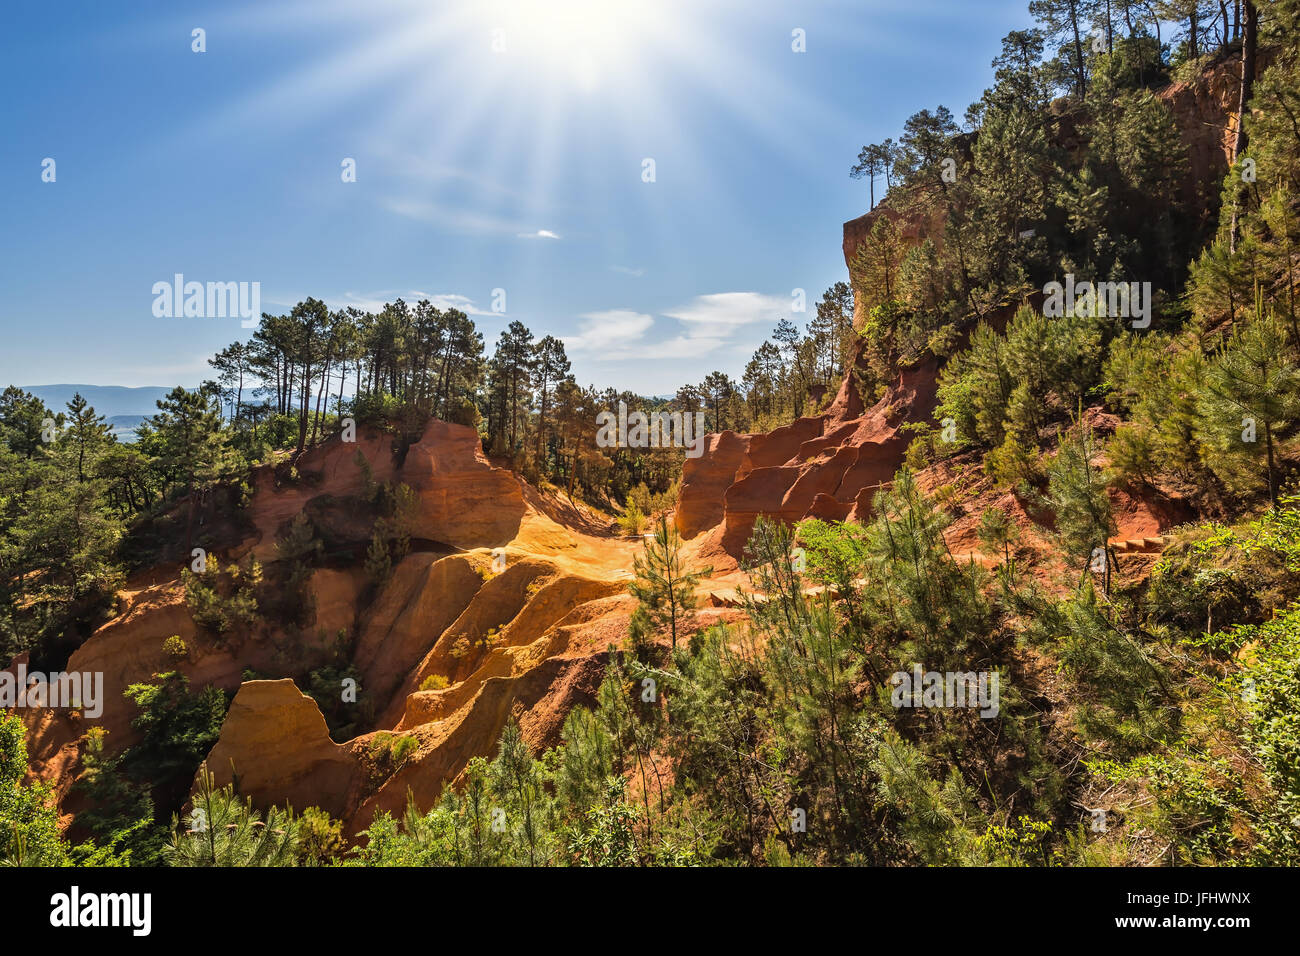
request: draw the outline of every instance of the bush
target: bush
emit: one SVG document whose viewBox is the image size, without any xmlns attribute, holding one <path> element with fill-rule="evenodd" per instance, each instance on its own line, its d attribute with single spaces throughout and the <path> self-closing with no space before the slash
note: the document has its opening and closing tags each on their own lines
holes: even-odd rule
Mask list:
<svg viewBox="0 0 1300 956">
<path fill-rule="evenodd" d="M 221 638 L 228 634 L 253 627 L 259 620 L 256 592 L 261 583 L 262 575 L 260 563 L 250 556 L 246 570 L 234 565 L 222 572 L 215 556 L 207 556 L 205 570 L 200 574 L 185 568 L 182 572 L 186 600 L 196 624 Z"/>
<path fill-rule="evenodd" d="M 26 786 L 23 782 L 28 766 L 23 724 L 15 717 L 0 711 L 0 863 L 34 866 L 63 865 L 67 860 L 67 848 L 60 835 L 56 811 L 48 785 Z"/>
<path fill-rule="evenodd" d="M 375 735 L 370 744 L 369 753 L 377 768 L 387 775 L 398 771 L 418 748 L 418 739 L 408 735 L 398 735 L 384 731 Z"/>
<path fill-rule="evenodd" d="M 985 471 L 998 486 L 1015 489 L 1024 486 L 1031 486 L 1043 479 L 1044 473 L 1039 454 L 1035 449 L 1020 442 L 1012 435 L 1008 434 L 1000 445 L 985 455 L 983 463 Z"/>
<path fill-rule="evenodd" d="M 646 516 L 630 497 L 623 513 L 618 519 L 618 523 L 624 532 L 630 535 L 639 536 L 643 533 L 646 526 Z"/>
<path fill-rule="evenodd" d="M 154 674 L 154 682 L 129 685 L 124 694 L 140 709 L 131 726 L 141 733 L 141 740 L 124 754 L 122 764 L 127 773 L 135 779 L 149 782 L 154 788 L 156 803 L 164 810 L 177 806 L 182 802 L 197 769 L 218 739 L 228 704 L 225 693 L 211 684 L 198 691 L 191 691 L 188 678 L 176 672 Z"/>
<path fill-rule="evenodd" d="M 298 822 L 297 857 L 299 866 L 320 866 L 332 864 L 343 855 L 347 847 L 342 832 L 342 821 L 331 818 L 329 813 L 317 807 L 309 807 Z"/>
</svg>

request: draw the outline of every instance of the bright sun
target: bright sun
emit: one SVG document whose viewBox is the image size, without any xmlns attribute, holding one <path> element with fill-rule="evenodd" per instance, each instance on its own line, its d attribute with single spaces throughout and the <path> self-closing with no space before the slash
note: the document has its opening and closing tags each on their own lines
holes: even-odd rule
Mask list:
<svg viewBox="0 0 1300 956">
<path fill-rule="evenodd" d="M 495 49 L 525 58 L 548 80 L 565 79 L 581 90 L 592 92 L 614 74 L 635 65 L 654 34 L 662 30 L 665 22 L 664 4 L 643 0 L 499 0 L 484 5 L 484 13 L 492 22 Z"/>
</svg>

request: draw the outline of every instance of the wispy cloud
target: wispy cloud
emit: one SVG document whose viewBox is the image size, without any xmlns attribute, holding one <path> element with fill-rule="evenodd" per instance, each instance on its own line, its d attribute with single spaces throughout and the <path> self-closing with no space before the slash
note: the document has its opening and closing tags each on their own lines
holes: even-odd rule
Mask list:
<svg viewBox="0 0 1300 956">
<path fill-rule="evenodd" d="M 343 308 L 352 307 L 370 312 L 380 312 L 385 305 L 394 302 L 398 297 L 411 304 L 427 299 L 435 307 L 442 310 L 457 309 L 469 315 L 493 315 L 489 310 L 478 307 L 473 300 L 466 296 L 454 293 L 441 293 L 433 294 L 418 290 L 407 290 L 382 290 L 364 293 L 346 292 L 339 295 L 325 297 L 324 301 L 332 308 Z"/>
<path fill-rule="evenodd" d="M 757 325 L 772 326 L 789 308 L 789 299 L 751 292 L 733 292 L 704 295 L 662 314 L 667 319 L 675 320 L 676 328 L 645 313 L 621 308 L 580 315 L 578 335 L 565 338 L 569 352 L 599 361 L 677 359 L 697 359 L 722 349 L 749 348 L 748 343 L 738 343 L 733 340 L 746 327 Z M 653 336 L 651 331 L 663 331 L 662 337 Z"/>
<path fill-rule="evenodd" d="M 453 232 L 481 235 L 506 235 L 517 234 L 528 230 L 527 224 L 507 218 L 467 209 L 451 207 L 430 201 L 401 198 L 387 198 L 381 201 L 383 208 L 402 217 L 426 223 Z"/>
<path fill-rule="evenodd" d="M 645 275 L 645 268 L 633 268 L 621 265 L 614 265 L 610 267 L 610 271 L 630 276 L 635 278 L 639 278 Z"/>
<path fill-rule="evenodd" d="M 534 232 L 517 233 L 517 238 L 528 239 L 559 239 L 562 237 L 550 230 L 544 229 L 540 229 Z"/>
<path fill-rule="evenodd" d="M 566 349 L 577 354 L 587 354 L 594 358 L 607 359 L 622 357 L 635 353 L 638 343 L 642 342 L 645 334 L 654 324 L 654 319 L 649 314 L 617 309 L 584 314 L 579 317 L 579 330 L 577 335 L 565 337 Z"/>
<path fill-rule="evenodd" d="M 728 339 L 742 327 L 759 323 L 774 325 L 784 313 L 788 312 L 791 304 L 789 298 L 750 292 L 730 292 L 699 296 L 685 305 L 663 313 L 685 324 L 689 338 L 716 339 Z"/>
<path fill-rule="evenodd" d="M 393 176 L 405 179 L 414 185 L 423 188 L 433 187 L 463 196 L 467 194 L 485 200 L 498 201 L 509 199 L 521 203 L 535 202 L 538 198 L 536 194 L 503 183 L 476 170 L 458 167 L 436 162 L 410 152 L 396 151 L 383 144 L 377 144 L 373 151 L 387 163 Z"/>
</svg>

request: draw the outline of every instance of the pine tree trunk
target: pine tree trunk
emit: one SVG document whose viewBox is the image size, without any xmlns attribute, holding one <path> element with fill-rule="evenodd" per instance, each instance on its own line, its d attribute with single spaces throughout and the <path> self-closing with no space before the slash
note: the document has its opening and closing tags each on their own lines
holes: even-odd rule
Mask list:
<svg viewBox="0 0 1300 956">
<path fill-rule="evenodd" d="M 1257 11 L 1253 0 L 1244 0 L 1244 34 L 1242 42 L 1242 64 L 1237 123 L 1233 153 L 1233 164 L 1237 164 L 1249 145 L 1248 134 L 1245 127 L 1248 108 L 1252 93 L 1256 67 L 1257 23 Z M 1235 253 L 1240 230 L 1239 217 L 1241 208 L 1245 199 L 1246 185 L 1243 181 L 1235 185 L 1229 249 L 1230 253 Z"/>
<path fill-rule="evenodd" d="M 1274 476 L 1275 468 L 1274 448 L 1271 430 L 1271 423 L 1266 421 L 1264 426 L 1266 442 L 1267 456 L 1268 480 L 1270 503 L 1276 507 L 1276 493 Z"/>
<path fill-rule="evenodd" d="M 1071 21 L 1073 29 L 1077 79 L 1079 98 L 1082 103 L 1086 98 L 1086 81 L 1084 67 L 1083 51 L 1079 26 L 1079 13 L 1076 0 L 1069 0 Z"/>
</svg>

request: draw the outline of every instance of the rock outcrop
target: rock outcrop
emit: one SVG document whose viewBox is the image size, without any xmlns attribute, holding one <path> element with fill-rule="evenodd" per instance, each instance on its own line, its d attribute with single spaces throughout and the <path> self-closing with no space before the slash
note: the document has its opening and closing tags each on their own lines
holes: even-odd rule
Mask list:
<svg viewBox="0 0 1300 956">
<path fill-rule="evenodd" d="M 218 787 L 234 782 L 239 792 L 259 806 L 288 804 L 297 810 L 316 805 L 336 816 L 344 815 L 361 783 L 361 763 L 354 755 L 360 743 L 334 744 L 316 702 L 299 691 L 291 679 L 247 681 L 240 686 L 222 725 L 220 738 L 209 754 L 206 764 Z"/>
<path fill-rule="evenodd" d="M 390 434 L 368 429 L 353 443 L 333 439 L 307 451 L 295 464 L 296 479 L 286 480 L 281 469 L 266 466 L 254 473 L 254 492 L 247 514 L 255 535 L 232 553 L 236 558 L 251 547 L 259 560 L 273 560 L 276 538 L 299 513 L 306 512 L 330 528 L 332 536 L 342 541 L 368 540 L 372 523 L 353 502 L 364 497 L 372 484 L 405 484 L 415 492 L 417 505 L 411 536 L 461 549 L 502 546 L 517 535 L 526 512 L 521 484 L 509 470 L 493 466 L 484 456 L 476 429 L 432 420 L 416 442 L 403 449 Z"/>
<path fill-rule="evenodd" d="M 547 496 L 486 459 L 474 429 L 434 421 L 405 449 L 390 434 L 366 430 L 354 444 L 333 439 L 299 457 L 293 469 L 265 467 L 255 472 L 241 538 L 212 556 L 224 567 L 252 555 L 270 571 L 278 560 L 277 543 L 300 513 L 328 537 L 326 566 L 314 568 L 306 585 L 311 618 L 301 626 L 269 622 L 250 634 L 218 636 L 195 624 L 178 567 L 158 567 L 132 580 L 120 595 L 121 612 L 72 654 L 67 669 L 104 673 L 103 714 L 24 708 L 33 776 L 53 783 L 65 815 L 78 807 L 71 788 L 80 771 L 81 740 L 92 725 L 106 728 L 109 753 L 136 743 L 135 708 L 122 691 L 167 670 L 181 673 L 196 688 L 212 684 L 235 696 L 206 764 L 219 786 L 231 782 L 257 805 L 321 806 L 357 832 L 381 809 L 401 812 L 409 788 L 424 807 L 477 756 L 490 756 L 505 721 L 514 718 L 537 748 L 553 745 L 570 708 L 593 702 L 610 645 L 622 646 L 633 603 L 626 589 L 640 544 L 567 503 Z M 374 528 L 375 512 L 367 503 L 380 483 L 405 484 L 414 491 L 411 549 L 376 587 L 358 564 Z M 373 715 L 353 738 L 334 740 L 320 708 L 294 679 L 337 660 L 344 646 L 356 679 L 356 704 Z M 736 616 L 734 611 L 703 611 L 698 626 Z M 401 751 L 391 748 L 394 737 L 411 738 Z"/>
<path fill-rule="evenodd" d="M 900 430 L 905 424 L 929 420 L 936 403 L 939 361 L 931 357 L 904 370 L 874 405 L 866 409 L 853 374 L 846 375 L 826 411 L 762 434 L 725 433 L 706 436 L 704 455 L 685 461 L 675 518 L 679 533 L 688 541 L 702 536 L 694 551 L 725 566 L 740 560 L 756 520 L 761 514 L 791 523 L 807 517 L 841 520 L 861 520 L 869 515 L 874 491 L 892 479 L 903 460 L 911 437 Z M 843 255 L 850 270 L 861 244 L 869 240 L 874 224 L 883 217 L 890 219 L 906 242 L 942 233 L 942 222 L 912 222 L 883 204 L 864 216 L 844 223 Z M 862 326 L 861 303 L 855 294 L 854 327 Z M 863 361 L 860 347 L 852 363 Z"/>
</svg>

